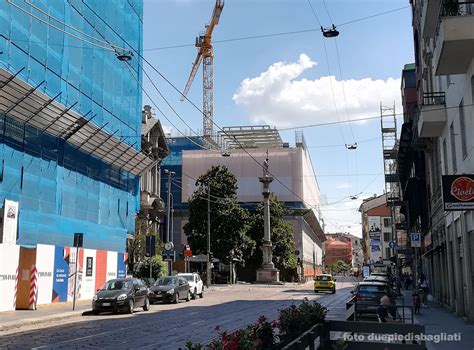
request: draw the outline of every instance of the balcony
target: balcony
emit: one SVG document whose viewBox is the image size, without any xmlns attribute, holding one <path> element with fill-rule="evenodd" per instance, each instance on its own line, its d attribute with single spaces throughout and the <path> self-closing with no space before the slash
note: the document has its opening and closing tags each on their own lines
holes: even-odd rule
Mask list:
<svg viewBox="0 0 474 350">
<path fill-rule="evenodd" d="M 435 75 L 444 75 L 465 74 L 474 56 L 474 1 L 460 2 L 445 1 L 441 13 L 438 36 L 436 40 L 436 47 L 434 53 Z"/>
<path fill-rule="evenodd" d="M 423 38 L 431 38 L 435 36 L 438 22 L 441 5 L 441 0 L 425 0 L 423 3 L 422 8 L 421 25 Z"/>
<path fill-rule="evenodd" d="M 439 137 L 442 133 L 447 121 L 447 113 L 445 107 L 445 92 L 432 92 L 423 94 L 423 101 L 418 122 L 418 134 L 420 138 Z"/>
</svg>

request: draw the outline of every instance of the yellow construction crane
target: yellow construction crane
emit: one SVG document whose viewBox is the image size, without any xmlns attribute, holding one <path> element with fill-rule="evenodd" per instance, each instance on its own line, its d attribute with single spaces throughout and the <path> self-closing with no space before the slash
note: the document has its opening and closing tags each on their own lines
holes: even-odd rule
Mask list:
<svg viewBox="0 0 474 350">
<path fill-rule="evenodd" d="M 213 125 L 213 49 L 211 41 L 214 27 L 217 25 L 224 6 L 224 0 L 216 0 L 212 16 L 209 24 L 205 26 L 205 30 L 204 34 L 197 37 L 195 45 L 198 49 L 197 55 L 192 67 L 192 69 L 184 90 L 182 94 L 181 101 L 184 101 L 191 86 L 198 69 L 203 60 L 203 136 L 210 139 L 212 137 Z"/>
</svg>

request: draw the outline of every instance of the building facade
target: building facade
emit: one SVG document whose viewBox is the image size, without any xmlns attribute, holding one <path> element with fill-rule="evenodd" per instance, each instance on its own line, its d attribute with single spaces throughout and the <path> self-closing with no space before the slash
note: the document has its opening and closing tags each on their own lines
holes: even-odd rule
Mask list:
<svg viewBox="0 0 474 350">
<path fill-rule="evenodd" d="M 344 242 L 351 242 L 352 256 L 350 265 L 352 266 L 353 272 L 360 272 L 362 267 L 364 264 L 363 239 L 354 235 L 347 233 L 328 233 L 324 235 L 329 239 L 338 240 Z"/>
<path fill-rule="evenodd" d="M 393 255 L 393 249 L 389 247 L 389 243 L 394 239 L 392 236 L 392 215 L 391 208 L 387 206 L 386 195 L 374 196 L 363 200 L 359 210 L 361 212 L 362 226 L 362 235 L 364 262 L 368 264 L 374 264 L 381 260 L 390 259 Z"/>
<path fill-rule="evenodd" d="M 352 267 L 352 244 L 350 240 L 346 241 L 332 238 L 328 238 L 326 235 L 327 238 L 323 245 L 324 245 L 324 266 L 325 270 L 330 271 L 333 264 L 338 261 L 342 261 Z"/>
<path fill-rule="evenodd" d="M 404 126 L 406 138 L 412 142 L 403 154 L 414 154 L 415 158 L 401 167 L 400 172 L 407 180 L 406 195 L 408 199 L 407 211 L 410 226 L 423 234 L 423 242 L 417 263 L 419 273 L 425 273 L 431 284 L 431 293 L 436 300 L 469 321 L 474 322 L 474 221 L 474 211 L 468 207 L 464 210 L 448 210 L 443 206 L 442 179 L 444 175 L 463 175 L 472 178 L 474 171 L 474 56 L 473 52 L 474 44 L 474 4 L 469 2 L 439 1 L 412 1 L 416 89 L 416 110 L 412 113 L 407 113 Z M 418 206 L 412 193 L 420 183 L 427 194 L 420 197 L 423 202 L 426 198 L 427 205 L 423 207 Z M 473 193 L 472 179 L 466 193 Z M 420 169 L 424 163 L 426 171 Z M 466 203 L 474 201 L 472 197 Z"/>
<path fill-rule="evenodd" d="M 263 200 L 261 184 L 258 179 L 262 174 L 262 168 L 252 157 L 262 164 L 266 157 L 267 148 L 271 173 L 282 182 L 275 180 L 270 184 L 270 191 L 282 202 L 288 211 L 288 215 L 285 219 L 292 224 L 294 231 L 295 248 L 300 252 L 299 258 L 302 262 L 302 274 L 309 278 L 322 271 L 322 244 L 325 239 L 320 223 L 319 202 L 319 189 L 315 173 L 310 157 L 303 140 L 292 147 L 283 144 L 278 136 L 265 134 L 270 129 L 260 129 L 253 127 L 254 133 L 264 133 L 259 139 L 266 143 L 262 145 L 244 143 L 249 147 L 244 150 L 240 148 L 229 148 L 224 151 L 205 149 L 203 141 L 195 137 L 187 138 L 169 138 L 170 156 L 166 158 L 162 164 L 162 169 L 169 169 L 175 172 L 171 186 L 174 212 L 173 219 L 173 240 L 176 247 L 180 247 L 186 243 L 186 237 L 182 228 L 187 223 L 189 214 L 187 203 L 196 187 L 195 183 L 197 178 L 213 166 L 224 165 L 236 176 L 238 182 L 237 199 L 243 207 L 253 208 Z M 166 194 L 167 177 L 162 176 L 162 196 Z M 253 132 L 250 138 L 258 139 Z M 269 141 L 274 137 L 280 141 Z"/>
<path fill-rule="evenodd" d="M 142 49 L 143 3 L 139 0 L 90 1 L 73 1 L 60 0 L 43 2 L 3 2 L 0 6 L 0 145 L 1 162 L 0 179 L 0 199 L 5 211 L 2 222 L 2 241 L 30 249 L 47 246 L 58 250 L 54 264 L 61 263 L 59 248 L 70 262 L 77 259 L 91 271 L 106 271 L 102 268 L 109 258 L 110 275 L 124 264 L 127 234 L 133 234 L 135 229 L 135 215 L 139 210 L 139 175 L 154 164 L 154 160 L 141 152 L 141 74 L 139 57 L 130 52 L 128 64 L 119 58 L 121 53 L 104 43 L 109 42 L 136 52 Z M 83 249 L 75 257 L 75 250 L 69 255 L 75 233 L 83 233 Z M 91 284 L 82 292 L 82 297 L 89 297 L 90 291 L 95 291 L 94 276 L 84 276 L 84 283 Z M 12 205 L 17 211 L 17 226 L 7 225 Z M 84 35 L 104 39 L 102 45 Z M 116 252 L 107 258 L 103 251 Z"/>
</svg>

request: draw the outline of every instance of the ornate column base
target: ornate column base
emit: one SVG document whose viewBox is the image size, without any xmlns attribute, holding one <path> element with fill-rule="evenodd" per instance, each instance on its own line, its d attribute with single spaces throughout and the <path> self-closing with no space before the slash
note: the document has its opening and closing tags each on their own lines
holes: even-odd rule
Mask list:
<svg viewBox="0 0 474 350">
<path fill-rule="evenodd" d="M 256 282 L 259 283 L 279 283 L 279 270 L 275 268 L 261 268 L 256 271 Z"/>
</svg>

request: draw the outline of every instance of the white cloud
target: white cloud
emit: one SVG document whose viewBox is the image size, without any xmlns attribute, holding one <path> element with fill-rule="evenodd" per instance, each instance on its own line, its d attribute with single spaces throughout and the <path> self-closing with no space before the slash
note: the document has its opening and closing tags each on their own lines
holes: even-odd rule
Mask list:
<svg viewBox="0 0 474 350">
<path fill-rule="evenodd" d="M 375 116 L 379 115 L 379 105 L 381 101 L 386 105 L 391 105 L 395 100 L 400 111 L 400 79 L 390 78 L 386 80 L 367 78 L 356 80 L 352 79 L 342 82 L 333 76 L 325 76 L 312 80 L 303 78 L 297 79 L 305 71 L 318 65 L 303 52 L 296 63 L 278 62 L 273 64 L 265 71 L 256 77 L 244 79 L 233 96 L 235 103 L 247 109 L 250 119 L 256 123 L 263 123 L 282 127 L 347 120 L 344 101 L 344 91 L 346 97 L 348 113 L 351 120 Z M 331 88 L 331 84 L 333 89 L 339 115 L 339 119 L 335 110 Z"/>
</svg>

